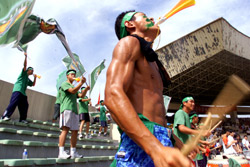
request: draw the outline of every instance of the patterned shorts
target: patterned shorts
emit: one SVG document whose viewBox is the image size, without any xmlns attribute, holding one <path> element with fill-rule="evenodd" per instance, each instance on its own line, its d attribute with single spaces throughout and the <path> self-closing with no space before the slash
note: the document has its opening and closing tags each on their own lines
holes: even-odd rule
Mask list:
<svg viewBox="0 0 250 167">
<path fill-rule="evenodd" d="M 121 135 L 122 142 L 118 151 L 115 156 L 115 158 L 117 161 L 117 166 L 120 167 L 152 167 L 155 165 L 154 164 L 150 156 L 149 156 L 135 143 L 124 133 Z M 173 147 L 172 143 L 169 136 L 170 132 L 167 128 L 161 126 L 155 125 L 154 126 L 154 136 L 165 146 L 169 147 Z"/>
</svg>

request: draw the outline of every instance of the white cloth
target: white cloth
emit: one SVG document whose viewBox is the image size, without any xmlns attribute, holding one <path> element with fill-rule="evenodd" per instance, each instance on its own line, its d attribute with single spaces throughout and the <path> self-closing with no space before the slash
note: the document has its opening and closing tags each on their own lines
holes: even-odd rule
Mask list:
<svg viewBox="0 0 250 167">
<path fill-rule="evenodd" d="M 235 149 L 232 147 L 236 145 L 235 144 L 234 142 L 228 149 L 227 147 L 227 154 L 236 154 L 237 153 Z M 228 137 L 228 141 L 227 145 L 231 144 L 234 140 L 234 138 L 233 137 L 229 135 Z"/>
<path fill-rule="evenodd" d="M 248 148 L 249 146 L 249 141 L 244 138 L 242 141 L 243 147 L 245 147 L 245 144 Z"/>
</svg>

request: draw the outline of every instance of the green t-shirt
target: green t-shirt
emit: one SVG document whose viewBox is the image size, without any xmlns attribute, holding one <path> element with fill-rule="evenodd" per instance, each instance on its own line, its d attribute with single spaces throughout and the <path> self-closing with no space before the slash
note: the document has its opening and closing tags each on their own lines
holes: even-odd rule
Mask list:
<svg viewBox="0 0 250 167">
<path fill-rule="evenodd" d="M 60 92 L 60 88 L 57 93 L 55 104 L 60 104 L 60 95 L 61 97 Z"/>
<path fill-rule="evenodd" d="M 189 138 L 190 135 L 182 133 L 182 131 L 181 133 L 177 127 L 179 125 L 183 125 L 189 128 L 191 128 L 189 119 L 189 115 L 184 111 L 180 109 L 181 110 L 179 110 L 175 113 L 174 120 L 174 134 L 185 144 Z"/>
<path fill-rule="evenodd" d="M 89 101 L 82 102 L 82 99 L 83 98 L 79 98 L 79 114 L 86 113 L 88 113 L 88 107 Z M 86 95 L 83 99 L 88 99 L 88 98 Z"/>
<path fill-rule="evenodd" d="M 102 105 L 100 105 L 100 121 L 106 121 L 106 114 L 105 111 L 106 113 L 106 108 Z"/>
<path fill-rule="evenodd" d="M 27 96 L 26 93 L 27 86 L 33 86 L 33 82 L 28 78 L 27 69 L 25 72 L 22 68 L 22 71 L 17 80 L 15 84 L 14 83 L 13 91 L 11 92 L 16 92 L 16 91 L 20 92 L 24 95 Z"/>
<path fill-rule="evenodd" d="M 74 88 L 74 86 L 66 81 L 62 83 L 61 88 L 60 95 L 61 93 L 60 102 L 61 102 L 60 107 L 60 113 L 62 113 L 66 110 L 70 110 L 75 113 L 78 114 L 77 107 L 77 95 L 78 93 L 73 94 L 68 92 L 67 90 L 70 88 Z"/>
</svg>

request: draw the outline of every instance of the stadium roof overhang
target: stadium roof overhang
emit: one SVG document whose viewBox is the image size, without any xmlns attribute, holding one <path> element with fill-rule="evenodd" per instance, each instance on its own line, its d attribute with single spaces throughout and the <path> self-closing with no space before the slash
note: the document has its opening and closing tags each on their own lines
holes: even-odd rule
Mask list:
<svg viewBox="0 0 250 167">
<path fill-rule="evenodd" d="M 250 85 L 250 38 L 238 31 L 233 27 L 223 18 L 220 18 L 202 27 L 195 31 L 161 48 L 156 51 L 159 56 L 159 58 L 170 75 L 172 83 L 169 88 L 164 90 L 164 94 L 172 97 L 171 101 L 172 107 L 174 103 L 180 104 L 183 97 L 190 95 L 195 98 L 196 104 L 203 105 L 210 105 L 219 93 L 228 79 L 230 75 L 235 74 L 237 75 Z M 250 99 L 249 96 L 240 104 L 250 106 Z"/>
</svg>

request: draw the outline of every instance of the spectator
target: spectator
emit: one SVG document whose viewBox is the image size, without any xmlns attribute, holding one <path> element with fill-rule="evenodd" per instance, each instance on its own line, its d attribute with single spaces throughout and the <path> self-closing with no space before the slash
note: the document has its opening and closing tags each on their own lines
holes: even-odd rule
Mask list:
<svg viewBox="0 0 250 167">
<path fill-rule="evenodd" d="M 235 143 L 236 147 L 237 154 L 238 153 L 242 153 L 242 142 L 240 137 L 241 136 L 237 134 L 236 136 L 235 134 L 235 138 L 237 141 L 237 143 Z"/>
<path fill-rule="evenodd" d="M 90 118 L 89 113 L 88 106 L 91 105 L 91 99 L 86 96 L 84 98 L 80 98 L 79 101 L 79 117 L 81 124 L 80 122 L 79 133 L 79 138 L 82 138 L 83 137 L 82 132 L 83 127 L 86 121 L 86 131 L 85 131 L 86 133 L 85 138 L 92 138 L 92 137 L 89 133 Z M 84 87 L 81 88 L 81 92 L 82 94 L 85 90 L 87 92 L 90 88 L 88 85 L 86 88 Z"/>
<path fill-rule="evenodd" d="M 249 143 L 247 135 L 244 135 L 244 137 L 242 141 L 243 149 L 243 151 L 245 151 L 249 150 Z"/>
<path fill-rule="evenodd" d="M 27 117 L 28 109 L 29 106 L 26 93 L 27 86 L 35 86 L 37 76 L 38 75 L 34 74 L 34 78 L 33 83 L 28 77 L 28 76 L 33 74 L 34 69 L 32 67 L 28 67 L 27 69 L 27 53 L 24 53 L 25 56 L 24 65 L 20 75 L 19 76 L 15 84 L 14 85 L 10 102 L 3 115 L 1 118 L 2 119 L 7 121 L 10 120 L 11 115 L 14 113 L 16 106 L 18 106 L 20 116 L 19 121 L 20 122 L 28 124 L 27 123 L 29 122 L 26 121 Z"/>
<path fill-rule="evenodd" d="M 82 93 L 78 93 L 78 91 L 86 80 L 83 76 L 79 84 L 75 87 L 72 84 L 74 80 L 76 74 L 75 70 L 69 69 L 66 73 L 67 77 L 67 81 L 63 82 L 61 86 L 60 107 L 60 123 L 61 133 L 59 137 L 59 153 L 58 158 L 62 159 L 75 158 L 80 158 L 84 156 L 80 155 L 76 152 L 77 136 L 78 131 L 79 127 L 78 125 L 79 123 L 79 117 L 77 109 L 77 97 L 85 97 L 87 90 Z M 70 129 L 71 131 L 71 138 L 70 155 L 65 151 L 64 150 L 65 140 Z"/>
<path fill-rule="evenodd" d="M 53 117 L 52 122 L 55 123 L 57 119 L 60 115 L 60 91 L 61 87 L 59 87 L 59 89 L 57 93 L 56 100 L 54 106 L 54 113 Z"/>
<path fill-rule="evenodd" d="M 112 117 L 119 126 L 121 134 L 121 141 L 119 149 L 111 166 L 178 166 L 185 167 L 190 165 L 186 157 L 181 154 L 179 150 L 171 148 L 172 144 L 168 137 L 168 132 L 166 128 L 165 111 L 162 93 L 164 85 L 165 87 L 169 81 L 166 72 L 158 59 L 157 55 L 152 48 L 152 43 L 160 32 L 158 25 L 154 24 L 153 18 L 149 18 L 142 12 L 128 11 L 120 14 L 116 19 L 115 28 L 119 41 L 114 50 L 111 63 L 107 71 L 107 75 L 105 91 L 105 104 L 108 108 Z M 157 137 L 159 133 L 160 138 Z"/>
<path fill-rule="evenodd" d="M 100 127 L 98 136 L 100 136 L 102 131 L 102 128 L 104 128 L 104 136 L 108 135 L 107 134 L 107 126 L 106 115 L 107 111 L 104 105 L 104 101 L 102 99 L 100 102 L 100 122 L 101 126 Z"/>
<path fill-rule="evenodd" d="M 223 141 L 224 143 L 223 147 L 224 151 L 224 154 L 233 154 L 237 153 L 236 151 L 235 144 L 237 141 L 233 138 L 235 133 L 234 132 L 230 130 L 228 134 L 228 130 L 225 137 L 224 135 Z"/>
<path fill-rule="evenodd" d="M 190 136 L 190 135 L 194 135 L 199 133 L 199 131 L 192 129 L 191 128 L 189 115 L 188 114 L 194 109 L 195 103 L 193 97 L 185 97 L 182 101 L 182 103 L 179 109 L 175 114 L 174 119 L 174 134 L 184 143 L 186 143 Z M 209 136 L 211 133 L 209 131 L 203 136 Z"/>
<path fill-rule="evenodd" d="M 197 129 L 197 125 L 199 120 L 197 113 L 195 111 L 191 111 L 189 115 L 190 121 L 191 129 Z"/>
</svg>

